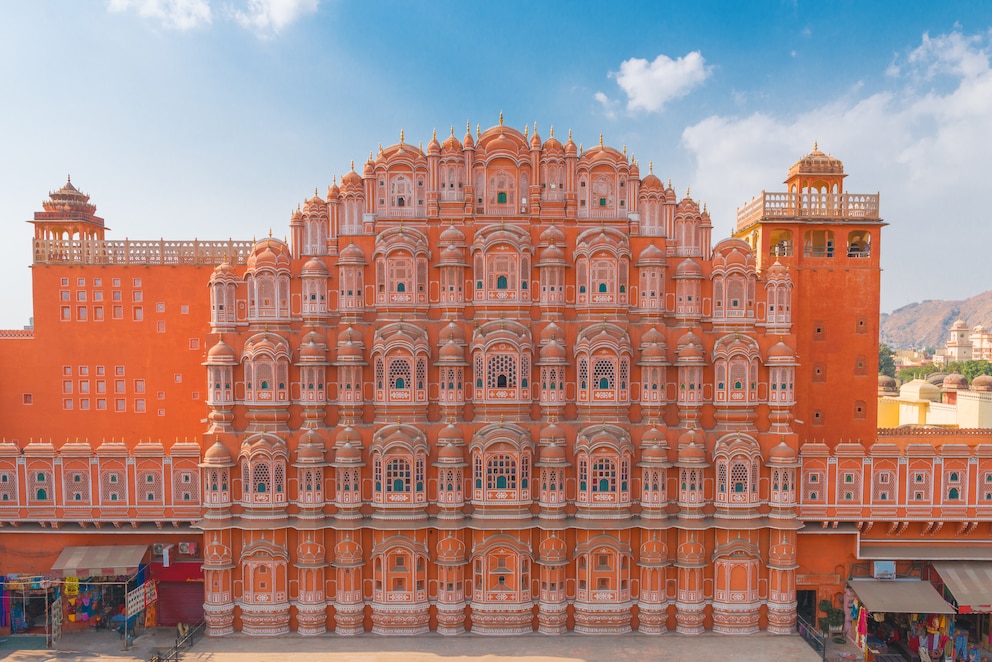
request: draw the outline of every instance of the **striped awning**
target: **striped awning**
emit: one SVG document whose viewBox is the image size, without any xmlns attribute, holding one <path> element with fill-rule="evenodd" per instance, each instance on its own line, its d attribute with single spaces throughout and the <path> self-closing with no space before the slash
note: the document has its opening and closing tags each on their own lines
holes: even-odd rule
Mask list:
<svg viewBox="0 0 992 662">
<path fill-rule="evenodd" d="M 983 613 L 992 613 L 992 562 L 968 561 L 932 561 L 933 566 L 958 604 L 958 612 L 963 614 L 976 612 Z"/>
<path fill-rule="evenodd" d="M 148 550 L 148 545 L 116 545 L 114 546 L 75 546 L 65 547 L 52 567 L 53 573 L 65 577 L 98 577 L 132 575 L 136 573 Z"/>
</svg>

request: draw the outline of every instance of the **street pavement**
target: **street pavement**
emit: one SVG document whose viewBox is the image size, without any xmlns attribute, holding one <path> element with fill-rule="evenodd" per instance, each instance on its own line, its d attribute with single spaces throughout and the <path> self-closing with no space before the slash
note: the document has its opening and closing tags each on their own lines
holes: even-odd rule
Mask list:
<svg viewBox="0 0 992 662">
<path fill-rule="evenodd" d="M 708 633 L 697 636 L 686 636 L 670 633 L 656 637 L 634 633 L 615 636 L 567 634 L 558 636 L 546 636 L 537 633 L 503 637 L 466 634 L 448 638 L 432 633 L 413 637 L 390 637 L 367 634 L 356 637 L 342 637 L 331 634 L 314 637 L 302 637 L 294 634 L 280 637 L 251 637 L 238 634 L 220 638 L 203 638 L 181 658 L 186 662 L 343 662 L 355 660 L 373 662 L 505 662 L 509 661 L 536 662 L 656 662 L 818 662 L 822 659 L 800 637 L 762 634 L 746 636 L 731 636 Z M 136 637 L 126 653 L 119 635 L 111 632 L 79 632 L 64 636 L 55 650 L 0 650 L 0 660 L 15 662 L 49 662 L 68 660 L 119 662 L 135 660 L 148 661 L 155 653 L 167 650 L 175 641 L 175 630 L 171 628 L 153 628 Z M 854 660 L 853 646 L 830 643 L 826 661 Z"/>
</svg>

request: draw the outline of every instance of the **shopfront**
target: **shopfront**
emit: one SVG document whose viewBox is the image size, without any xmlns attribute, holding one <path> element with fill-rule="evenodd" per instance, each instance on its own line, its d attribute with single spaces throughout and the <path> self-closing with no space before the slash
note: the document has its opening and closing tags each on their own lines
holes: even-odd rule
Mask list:
<svg viewBox="0 0 992 662">
<path fill-rule="evenodd" d="M 5 576 L 0 576 L 0 635 L 28 635 L 45 636 L 49 643 L 58 638 L 60 584 L 47 576 L 27 575 L 13 573 Z"/>
<path fill-rule="evenodd" d="M 992 562 L 984 561 L 933 561 L 931 565 L 930 580 L 938 589 L 943 591 L 944 597 L 955 605 L 958 613 L 953 633 L 955 661 L 975 659 L 979 658 L 978 648 L 987 651 L 992 650 L 990 643 L 990 626 L 992 619 Z"/>
<path fill-rule="evenodd" d="M 204 583 L 202 564 L 199 560 L 186 562 L 173 562 L 168 565 L 155 561 L 151 565 L 151 573 L 158 586 L 158 605 L 157 624 L 163 626 L 174 626 L 180 623 L 192 625 L 203 621 Z"/>
<path fill-rule="evenodd" d="M 848 582 L 850 597 L 851 637 L 865 651 L 868 662 L 891 662 L 904 659 L 927 659 L 919 652 L 924 649 L 931 660 L 943 660 L 947 651 L 953 649 L 954 609 L 929 582 L 914 578 L 897 579 L 853 579 Z"/>
<path fill-rule="evenodd" d="M 114 546 L 87 546 L 65 547 L 51 569 L 52 575 L 61 585 L 61 612 L 63 616 L 62 628 L 68 631 L 103 628 L 116 630 L 131 637 L 143 624 L 145 611 L 156 599 L 154 584 L 150 584 L 147 563 L 148 545 Z"/>
</svg>

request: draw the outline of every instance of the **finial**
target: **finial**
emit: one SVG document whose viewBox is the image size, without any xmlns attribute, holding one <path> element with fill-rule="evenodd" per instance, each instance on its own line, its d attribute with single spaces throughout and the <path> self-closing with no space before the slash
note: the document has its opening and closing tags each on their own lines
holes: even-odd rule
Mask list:
<svg viewBox="0 0 992 662">
<path fill-rule="evenodd" d="M 71 184 L 71 174 L 67 174 L 67 183 Z"/>
<path fill-rule="evenodd" d="M 583 143 L 580 142 L 578 150 L 579 154 L 581 154 L 584 150 L 584 148 Z"/>
<path fill-rule="evenodd" d="M 503 111 L 501 109 L 499 116 L 499 125 L 503 127 L 504 121 Z"/>
<path fill-rule="evenodd" d="M 499 426 L 501 429 L 503 426 L 504 419 L 504 415 L 500 413 Z"/>
<path fill-rule="evenodd" d="M 423 150 L 422 141 L 419 141 L 418 146 L 420 152 L 423 153 Z"/>
<path fill-rule="evenodd" d="M 623 154 L 625 158 L 627 155 L 627 148 L 626 144 L 623 144 L 622 150 L 622 154 Z"/>
<path fill-rule="evenodd" d="M 529 137 L 529 126 L 527 125 L 525 125 L 524 134 L 525 139 Z"/>
<path fill-rule="evenodd" d="M 538 130 L 537 123 L 536 120 L 533 124 L 533 129 L 535 136 L 538 132 Z"/>
<path fill-rule="evenodd" d="M 374 151 L 370 150 L 368 161 L 371 162 L 373 161 L 373 152 Z"/>
<path fill-rule="evenodd" d="M 691 186 L 687 186 L 686 198 L 692 197 L 691 196 Z"/>
<path fill-rule="evenodd" d="M 477 135 L 477 139 L 481 137 L 481 124 L 477 123 L 476 131 Z"/>
<path fill-rule="evenodd" d="M 466 133 L 469 134 L 471 133 L 471 126 L 469 121 L 467 121 L 466 124 Z"/>
<path fill-rule="evenodd" d="M 572 132 L 571 127 L 568 132 L 568 140 L 571 141 L 572 139 Z"/>
<path fill-rule="evenodd" d="M 551 125 L 549 131 L 550 129 L 550 136 L 553 137 L 554 137 L 554 129 L 553 125 Z"/>
<path fill-rule="evenodd" d="M 354 163 L 355 163 L 353 159 L 351 161 L 350 168 L 351 166 L 351 171 L 354 171 L 355 167 Z M 370 155 L 371 157 L 371 153 L 370 151 Z"/>
<path fill-rule="evenodd" d="M 273 234 L 273 231 L 271 227 L 269 229 L 269 238 L 272 238 Z"/>
<path fill-rule="evenodd" d="M 437 131 L 435 127 L 433 130 L 433 140 L 436 140 L 437 138 Z"/>
<path fill-rule="evenodd" d="M 818 151 L 818 141 L 815 140 L 814 143 L 814 151 Z"/>
<path fill-rule="evenodd" d="M 400 144 L 404 144 L 405 138 L 405 133 L 403 129 L 401 129 L 400 134 Z"/>
<path fill-rule="evenodd" d="M 316 198 L 319 194 L 318 191 L 318 187 L 315 187 L 315 196 Z"/>
<path fill-rule="evenodd" d="M 599 135 L 599 144 L 600 148 L 603 148 L 604 145 L 603 140 L 603 135 L 601 132 Z"/>
<path fill-rule="evenodd" d="M 378 145 L 378 149 L 380 154 L 383 153 L 383 148 L 381 142 Z"/>
<path fill-rule="evenodd" d="M 667 188 L 669 189 L 673 188 L 672 187 L 671 179 L 669 177 L 667 183 Z"/>
<path fill-rule="evenodd" d="M 455 126 L 451 125 L 450 130 L 450 136 L 453 137 L 454 137 L 454 127 Z"/>
<path fill-rule="evenodd" d="M 337 184 L 336 176 L 335 174 L 332 178 L 332 186 L 336 186 Z"/>
<path fill-rule="evenodd" d="M 651 161 L 649 161 L 649 173 L 652 174 L 653 174 L 653 160 Z"/>
</svg>

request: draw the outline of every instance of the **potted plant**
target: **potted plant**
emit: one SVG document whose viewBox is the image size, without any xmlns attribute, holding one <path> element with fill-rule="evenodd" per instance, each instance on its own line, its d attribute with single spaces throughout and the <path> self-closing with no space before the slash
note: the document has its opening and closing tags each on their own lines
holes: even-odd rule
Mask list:
<svg viewBox="0 0 992 662">
<path fill-rule="evenodd" d="M 837 635 L 842 632 L 845 620 L 844 610 L 834 606 L 831 600 L 825 599 L 820 601 L 819 606 L 820 610 L 825 614 L 820 617 L 819 623 L 821 628 L 824 632 Z"/>
</svg>

